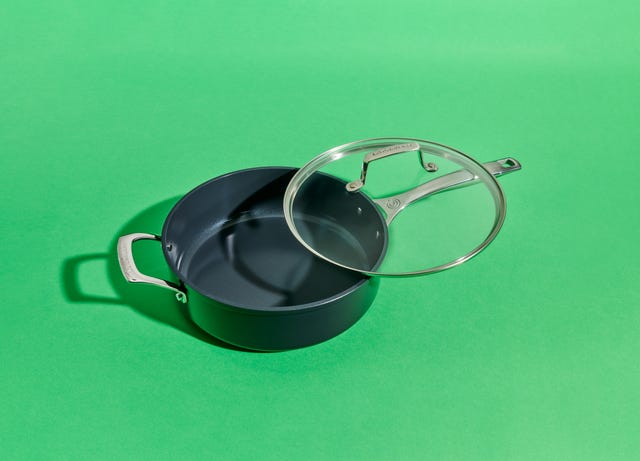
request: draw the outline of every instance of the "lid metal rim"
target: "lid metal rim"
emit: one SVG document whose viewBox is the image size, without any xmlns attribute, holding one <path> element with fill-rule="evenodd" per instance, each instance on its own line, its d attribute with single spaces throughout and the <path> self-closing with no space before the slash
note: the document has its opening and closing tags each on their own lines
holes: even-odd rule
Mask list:
<svg viewBox="0 0 640 461">
<path fill-rule="evenodd" d="M 284 214 L 285 220 L 294 237 L 309 251 L 316 256 L 336 266 L 370 276 L 395 277 L 409 277 L 427 275 L 443 271 L 457 266 L 471 259 L 487 247 L 495 238 L 499 232 L 505 220 L 506 212 L 506 199 L 501 185 L 491 173 L 478 161 L 466 154 L 452 147 L 436 142 L 416 138 L 388 137 L 378 137 L 359 140 L 334 147 L 318 155 L 299 169 L 289 182 L 283 198 Z M 416 142 L 421 144 L 425 143 L 452 151 L 466 159 L 484 173 L 485 177 L 495 188 L 495 192 L 490 190 L 497 210 L 492 228 L 483 242 L 465 254 L 449 262 L 421 270 L 402 272 L 390 272 L 368 271 L 342 264 L 327 257 L 320 253 L 307 243 L 299 233 L 294 223 L 293 216 L 293 202 L 301 184 L 312 174 L 324 165 L 358 151 L 356 150 L 348 153 L 342 152 L 353 146 L 363 143 L 371 143 L 377 141 L 391 145 L 400 140 L 404 142 Z"/>
</svg>

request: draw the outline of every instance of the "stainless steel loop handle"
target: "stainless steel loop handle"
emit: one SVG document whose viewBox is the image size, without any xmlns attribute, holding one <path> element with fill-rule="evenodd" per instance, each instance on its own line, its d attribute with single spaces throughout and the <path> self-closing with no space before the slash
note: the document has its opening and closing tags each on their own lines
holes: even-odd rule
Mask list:
<svg viewBox="0 0 640 461">
<path fill-rule="evenodd" d="M 145 275 L 140 272 L 135 264 L 132 250 L 132 246 L 135 241 L 142 240 L 154 240 L 159 241 L 162 239 L 157 235 L 145 233 L 132 233 L 118 238 L 117 249 L 118 259 L 121 270 L 124 277 L 128 282 L 135 283 L 144 283 L 159 286 L 174 291 L 177 299 L 183 303 L 187 303 L 187 294 L 183 287 L 175 283 L 157 278 Z"/>
<path fill-rule="evenodd" d="M 429 196 L 443 191 L 474 184 L 479 182 L 479 177 L 467 170 L 460 170 L 439 177 L 400 194 L 373 200 L 386 214 L 386 224 L 389 225 L 399 212 L 405 208 L 410 204 Z M 483 163 L 482 166 L 494 176 L 497 177 L 521 169 L 521 164 L 514 158 L 509 157 L 491 162 Z"/>
<path fill-rule="evenodd" d="M 420 146 L 417 142 L 410 142 L 408 143 L 398 144 L 386 147 L 366 154 L 363 160 L 361 175 L 359 179 L 351 182 L 346 185 L 346 189 L 351 192 L 355 192 L 359 190 L 364 186 L 369 163 L 375 160 L 377 160 L 402 153 L 417 151 L 421 166 L 426 170 L 431 172 L 437 170 L 437 166 L 433 163 L 427 162 L 425 164 Z"/>
</svg>

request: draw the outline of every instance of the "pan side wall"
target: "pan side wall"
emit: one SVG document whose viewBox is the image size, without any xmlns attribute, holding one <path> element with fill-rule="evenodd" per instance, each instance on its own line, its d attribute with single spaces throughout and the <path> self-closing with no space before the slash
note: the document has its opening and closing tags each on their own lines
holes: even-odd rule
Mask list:
<svg viewBox="0 0 640 461">
<path fill-rule="evenodd" d="M 230 344 L 251 350 L 274 351 L 300 348 L 323 342 L 345 331 L 361 318 L 374 300 L 379 286 L 379 278 L 367 278 L 361 285 L 338 298 L 312 308 L 284 311 L 261 311 L 238 308 L 220 303 L 199 294 L 194 290 L 190 290 L 189 311 L 194 322 L 206 332 Z"/>
</svg>

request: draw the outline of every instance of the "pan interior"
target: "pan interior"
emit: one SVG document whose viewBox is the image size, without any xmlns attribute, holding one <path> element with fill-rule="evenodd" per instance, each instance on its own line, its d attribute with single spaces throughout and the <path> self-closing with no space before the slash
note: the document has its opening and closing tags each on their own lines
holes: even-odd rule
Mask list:
<svg viewBox="0 0 640 461">
<path fill-rule="evenodd" d="M 283 308 L 324 302 L 356 287 L 368 278 L 363 274 L 338 267 L 315 256 L 300 244 L 291 233 L 284 219 L 282 202 L 285 189 L 296 170 L 289 168 L 257 168 L 232 173 L 208 182 L 190 192 L 176 205 L 167 218 L 163 232 L 164 250 L 167 261 L 183 282 L 204 295 L 234 306 L 258 309 Z M 383 220 L 372 205 L 366 219 L 362 215 L 362 204 L 353 204 L 352 208 L 341 210 L 345 217 L 337 223 L 335 213 L 324 213 L 321 206 L 319 210 L 308 210 L 302 218 L 318 238 L 331 242 L 332 247 L 367 266 L 373 267 L 382 259 L 386 246 Z M 320 176 L 317 180 L 318 191 L 327 199 L 320 203 L 336 203 L 336 196 L 344 194 L 345 182 L 327 175 Z M 354 238 L 355 227 L 364 225 L 379 228 L 379 237 L 364 241 Z"/>
</svg>

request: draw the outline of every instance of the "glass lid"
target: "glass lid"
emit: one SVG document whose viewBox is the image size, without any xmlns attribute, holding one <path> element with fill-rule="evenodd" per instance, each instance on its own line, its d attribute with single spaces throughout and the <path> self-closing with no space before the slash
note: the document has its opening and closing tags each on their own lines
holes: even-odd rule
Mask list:
<svg viewBox="0 0 640 461">
<path fill-rule="evenodd" d="M 497 236 L 505 217 L 505 197 L 495 177 L 521 168 L 516 160 L 508 158 L 482 164 L 455 149 L 429 141 L 409 138 L 375 138 L 354 142 L 333 148 L 317 156 L 299 170 L 290 182 L 284 196 L 285 219 L 292 233 L 309 251 L 338 266 L 372 275 L 393 276 L 421 275 L 436 272 L 461 264 L 483 250 Z"/>
</svg>

